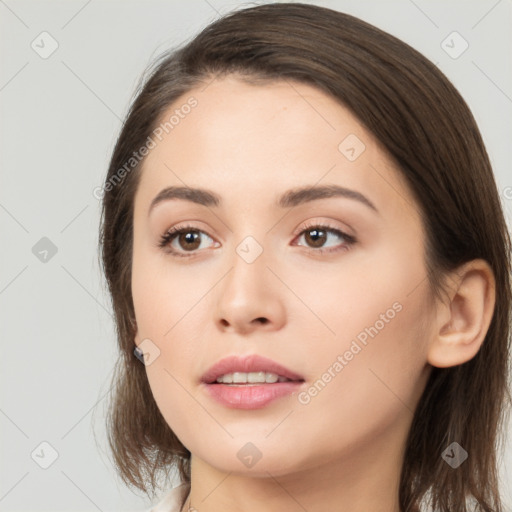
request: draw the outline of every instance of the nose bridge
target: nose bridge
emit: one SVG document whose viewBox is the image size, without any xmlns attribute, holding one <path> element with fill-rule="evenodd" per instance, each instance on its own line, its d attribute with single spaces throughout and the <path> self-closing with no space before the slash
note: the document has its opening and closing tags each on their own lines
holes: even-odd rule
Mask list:
<svg viewBox="0 0 512 512">
<path fill-rule="evenodd" d="M 265 319 L 265 324 L 279 325 L 284 309 L 274 285 L 271 281 L 275 278 L 267 267 L 271 256 L 269 252 L 255 236 L 247 235 L 237 245 L 233 246 L 233 253 L 229 259 L 230 270 L 224 280 L 224 284 L 219 291 L 220 296 L 218 301 L 217 318 L 224 326 L 229 325 L 240 331 L 246 331 L 256 324 L 260 324 L 262 319 Z"/>
<path fill-rule="evenodd" d="M 268 258 L 268 254 L 263 245 L 263 242 L 258 241 L 253 235 L 246 235 L 234 248 L 234 253 L 231 260 L 232 268 L 229 278 L 230 283 L 237 291 L 240 284 L 242 290 L 254 294 L 258 291 L 252 287 L 263 285 L 267 278 L 266 274 L 268 270 L 266 266 Z M 263 235 L 258 236 L 261 239 Z"/>
<path fill-rule="evenodd" d="M 252 265 L 259 260 L 263 260 L 267 259 L 262 257 L 265 252 L 264 246 L 263 245 L 264 241 L 263 240 L 264 234 L 259 234 L 257 239 L 252 235 L 248 235 L 236 246 L 235 251 L 240 259 L 248 265 Z"/>
<path fill-rule="evenodd" d="M 265 266 L 269 259 L 270 254 L 268 252 L 269 236 L 267 236 L 268 227 L 267 226 L 264 211 L 259 210 L 250 205 L 250 199 L 246 198 L 245 205 L 242 212 L 232 224 L 232 229 L 231 236 L 234 243 L 229 245 L 234 252 L 231 259 L 231 264 L 234 268 L 230 272 L 242 279 L 250 278 L 254 274 L 263 274 L 268 271 Z"/>
</svg>

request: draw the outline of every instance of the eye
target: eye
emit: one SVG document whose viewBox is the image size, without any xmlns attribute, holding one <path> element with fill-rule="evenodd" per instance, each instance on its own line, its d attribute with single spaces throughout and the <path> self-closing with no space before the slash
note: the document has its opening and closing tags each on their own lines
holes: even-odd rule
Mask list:
<svg viewBox="0 0 512 512">
<path fill-rule="evenodd" d="M 201 247 L 201 235 L 204 235 L 211 240 L 214 240 L 204 232 L 190 225 L 183 226 L 174 226 L 161 236 L 158 246 L 163 249 L 165 248 L 174 255 L 178 257 L 188 257 L 193 256 L 195 251 Z M 173 246 L 174 240 L 186 253 L 180 252 L 180 250 Z M 187 255 L 186 252 L 192 253 Z"/>
<path fill-rule="evenodd" d="M 355 237 L 349 235 L 334 227 L 326 224 L 313 223 L 307 226 L 300 231 L 298 239 L 304 238 L 311 249 L 313 253 L 331 253 L 348 250 L 356 241 Z M 173 227 L 161 236 L 158 245 L 161 248 L 166 250 L 176 257 L 190 257 L 195 256 L 199 249 L 204 249 L 201 245 L 201 236 L 203 235 L 214 242 L 213 247 L 219 247 L 220 243 L 216 242 L 203 231 L 191 225 L 181 225 Z M 324 245 L 329 237 L 329 233 L 342 242 L 333 248 Z"/>
<path fill-rule="evenodd" d="M 332 226 L 325 224 L 310 224 L 300 232 L 299 239 L 304 238 L 307 244 L 311 244 L 310 247 L 314 249 L 313 252 L 325 253 L 336 252 L 342 250 L 348 250 L 356 241 L 355 237 L 351 236 Z M 333 248 L 325 248 L 325 244 L 329 237 L 328 233 L 336 235 L 334 238 L 341 239 L 341 244 L 339 244 Z"/>
</svg>

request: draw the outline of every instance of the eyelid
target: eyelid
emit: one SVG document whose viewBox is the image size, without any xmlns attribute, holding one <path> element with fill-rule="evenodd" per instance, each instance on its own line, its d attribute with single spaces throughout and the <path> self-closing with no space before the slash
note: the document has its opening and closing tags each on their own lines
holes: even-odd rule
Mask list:
<svg viewBox="0 0 512 512">
<path fill-rule="evenodd" d="M 305 230 L 310 229 L 316 227 L 328 228 L 330 230 L 337 231 L 341 233 L 346 237 L 351 239 L 355 239 L 355 235 L 351 234 L 349 231 L 353 232 L 354 231 L 349 225 L 345 224 L 349 229 L 347 230 L 344 228 L 334 224 L 331 220 L 311 219 L 301 224 L 294 232 L 294 236 L 301 234 Z"/>
</svg>

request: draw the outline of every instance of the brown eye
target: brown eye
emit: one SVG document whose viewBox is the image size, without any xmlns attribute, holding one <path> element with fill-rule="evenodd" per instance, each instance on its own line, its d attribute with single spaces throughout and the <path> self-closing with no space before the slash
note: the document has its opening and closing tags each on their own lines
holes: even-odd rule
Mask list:
<svg viewBox="0 0 512 512">
<path fill-rule="evenodd" d="M 198 248 L 200 244 L 200 232 L 198 231 L 187 230 L 182 232 L 178 234 L 177 238 L 179 246 L 184 249 L 188 251 L 189 250 L 193 250 Z"/>
<path fill-rule="evenodd" d="M 299 241 L 303 236 L 306 243 L 306 245 L 313 249 L 318 249 L 313 252 L 335 252 L 339 250 L 348 249 L 356 241 L 355 238 L 333 227 L 321 225 L 311 225 L 302 231 L 299 236 Z M 333 235 L 341 241 L 340 243 L 328 246 L 324 246 L 329 239 L 334 237 L 329 235 Z"/>
<path fill-rule="evenodd" d="M 309 229 L 305 231 L 305 239 L 311 241 L 312 247 L 320 247 L 324 244 L 327 237 L 326 235 L 326 231 L 313 228 L 314 229 Z"/>
<path fill-rule="evenodd" d="M 189 256 L 193 256 L 196 251 L 200 248 L 203 236 L 213 241 L 214 240 L 204 232 L 192 226 L 184 226 L 182 227 L 174 227 L 169 230 L 163 235 L 162 235 L 159 243 L 159 247 L 167 250 L 173 255 L 186 257 Z"/>
</svg>

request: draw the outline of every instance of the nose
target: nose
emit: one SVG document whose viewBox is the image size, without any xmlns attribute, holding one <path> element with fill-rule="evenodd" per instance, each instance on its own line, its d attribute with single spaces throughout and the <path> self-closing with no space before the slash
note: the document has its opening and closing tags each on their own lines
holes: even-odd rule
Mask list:
<svg viewBox="0 0 512 512">
<path fill-rule="evenodd" d="M 244 253 L 235 252 L 232 259 L 232 267 L 218 289 L 219 297 L 217 301 L 216 320 L 219 330 L 235 332 L 241 334 L 248 334 L 255 330 L 271 331 L 280 329 L 285 321 L 285 310 L 283 299 L 284 287 L 273 271 L 268 268 L 271 259 L 267 257 L 267 253 L 264 249 L 252 262 Z"/>
</svg>

